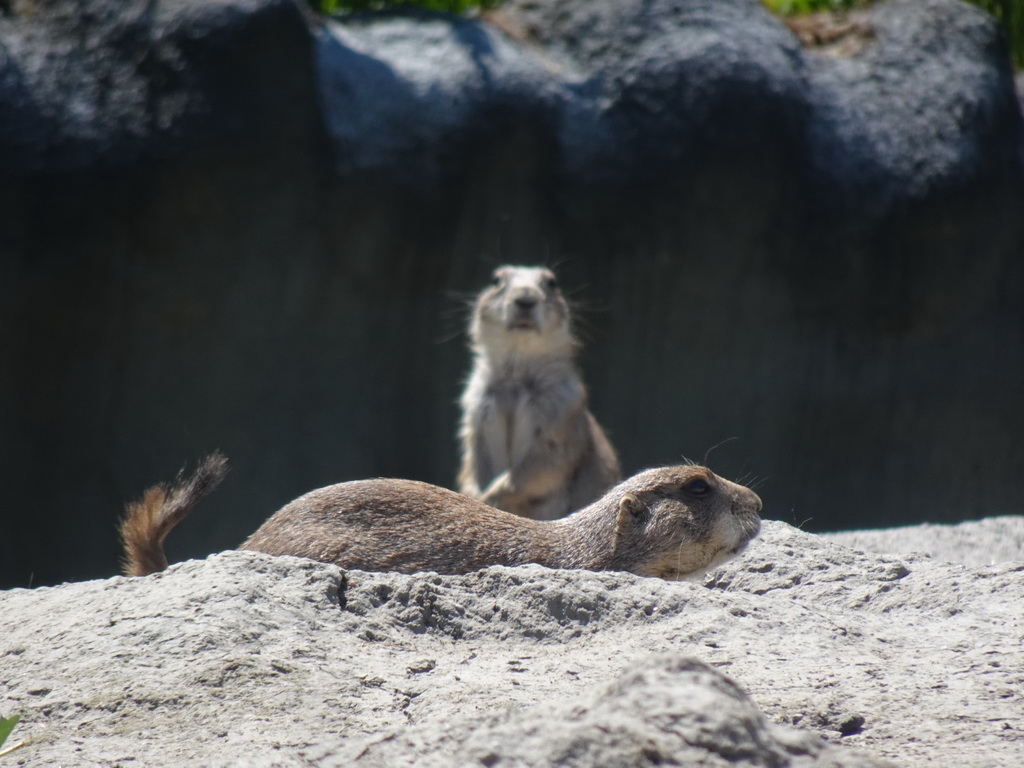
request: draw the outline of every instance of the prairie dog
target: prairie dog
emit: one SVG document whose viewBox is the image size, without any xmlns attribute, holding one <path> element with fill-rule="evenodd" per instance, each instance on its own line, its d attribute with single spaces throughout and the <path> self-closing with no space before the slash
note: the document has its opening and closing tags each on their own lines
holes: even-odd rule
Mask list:
<svg viewBox="0 0 1024 768">
<path fill-rule="evenodd" d="M 498 508 L 536 520 L 554 520 L 591 502 L 622 477 L 618 459 L 607 437 L 588 409 L 587 393 L 574 361 L 577 344 L 571 333 L 569 309 L 552 271 L 537 267 L 505 266 L 495 270 L 493 283 L 476 298 L 470 329 L 473 364 L 462 398 L 460 492 Z"/>
<path fill-rule="evenodd" d="M 721 478 L 705 467 L 688 465 L 650 469 L 622 482 L 592 504 L 565 518 L 553 521 L 536 521 L 500 511 L 456 492 L 417 481 L 380 479 L 341 483 L 305 493 L 270 517 L 239 549 L 273 554 L 298 556 L 359 570 L 459 574 L 494 565 L 538 564 L 554 568 L 627 571 L 643 576 L 677 579 L 741 551 L 760 531 L 761 500 L 753 491 Z M 126 575 L 144 575 L 167 567 L 162 548 L 163 537 L 215 483 L 209 480 L 223 475 L 223 456 L 204 460 L 194 478 L 148 491 L 141 502 L 130 506 L 123 525 Z"/>
</svg>

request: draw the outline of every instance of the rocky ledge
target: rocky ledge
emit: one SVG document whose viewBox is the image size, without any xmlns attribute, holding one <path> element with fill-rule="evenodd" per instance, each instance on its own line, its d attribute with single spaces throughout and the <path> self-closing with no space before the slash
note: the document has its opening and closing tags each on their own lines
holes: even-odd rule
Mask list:
<svg viewBox="0 0 1024 768">
<path fill-rule="evenodd" d="M 919 555 L 869 554 L 770 520 L 748 553 L 697 581 L 671 583 L 624 574 L 496 567 L 460 577 L 349 572 L 309 561 L 229 551 L 141 579 L 116 578 L 0 594 L 6 627 L 0 639 L 1 711 L 23 715 L 14 737 L 32 742 L 11 756 L 13 764 L 140 765 L 606 766 L 689 765 L 728 766 L 922 766 L 946 763 L 955 752 L 957 766 L 1012 765 L 1024 750 L 1024 736 L 1018 694 L 1024 681 L 1024 560 L 974 568 Z M 1024 531 L 1024 517 L 1001 519 L 1003 530 Z"/>
</svg>

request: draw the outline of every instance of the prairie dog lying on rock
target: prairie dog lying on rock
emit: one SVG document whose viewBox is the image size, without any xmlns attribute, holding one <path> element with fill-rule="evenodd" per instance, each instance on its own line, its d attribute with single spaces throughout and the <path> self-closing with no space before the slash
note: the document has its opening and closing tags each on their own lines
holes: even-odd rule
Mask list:
<svg viewBox="0 0 1024 768">
<path fill-rule="evenodd" d="M 276 512 L 239 549 L 309 558 L 351 569 L 406 572 L 433 571 L 443 574 L 461 574 L 492 565 L 512 566 L 533 563 L 555 568 L 626 571 L 673 580 L 742 550 L 759 532 L 761 500 L 753 491 L 723 479 L 704 467 L 685 465 L 648 470 L 622 482 L 586 508 L 558 521 L 535 521 L 492 508 L 479 501 L 443 488 L 416 481 L 381 479 L 348 482 L 322 488 L 300 497 Z M 127 575 L 145 575 L 167 567 L 162 545 L 165 535 L 224 476 L 225 459 L 217 454 L 203 461 L 193 478 L 149 489 L 140 502 L 130 505 L 121 530 L 125 547 L 124 570 Z"/>
<path fill-rule="evenodd" d="M 537 520 L 557 519 L 591 502 L 621 478 L 619 462 L 607 437 L 588 409 L 587 393 L 573 359 L 577 344 L 571 333 L 569 309 L 552 271 L 537 267 L 504 266 L 495 271 L 493 283 L 476 298 L 470 329 L 474 362 L 462 398 L 460 491 L 500 509 Z"/>
</svg>

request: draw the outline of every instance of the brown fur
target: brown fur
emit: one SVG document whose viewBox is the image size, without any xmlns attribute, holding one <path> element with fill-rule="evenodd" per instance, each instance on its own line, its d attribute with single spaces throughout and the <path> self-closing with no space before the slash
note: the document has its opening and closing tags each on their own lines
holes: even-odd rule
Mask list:
<svg viewBox="0 0 1024 768">
<path fill-rule="evenodd" d="M 761 500 L 750 490 L 721 478 L 700 466 L 679 466 L 648 470 L 620 483 L 599 500 L 568 517 L 554 521 L 535 521 L 510 514 L 449 490 L 417 481 L 383 479 L 348 482 L 315 490 L 291 502 L 268 519 L 239 549 L 304 557 L 348 568 L 375 571 L 464 573 L 488 566 L 534 563 L 554 568 L 630 571 L 637 574 L 672 579 L 704 568 L 721 556 L 738 552 L 759 532 Z M 157 571 L 166 566 L 161 544 L 167 531 L 185 513 L 150 511 L 145 504 L 131 507 L 127 523 L 134 535 L 125 537 L 126 559 L 135 574 Z M 163 496 L 175 510 L 185 509 L 173 494 Z M 190 507 L 196 498 L 187 492 L 183 497 Z"/>
<path fill-rule="evenodd" d="M 474 360 L 462 398 L 460 491 L 490 505 L 534 520 L 558 519 L 594 500 L 621 479 L 619 462 L 609 440 L 588 409 L 588 395 L 574 361 L 577 344 L 571 332 L 569 308 L 559 288 L 554 273 L 545 268 L 504 266 L 494 272 L 494 283 L 480 293 L 475 302 L 470 331 Z"/>
<path fill-rule="evenodd" d="M 218 486 L 227 472 L 227 460 L 221 453 L 215 452 L 203 460 L 192 477 L 186 480 L 183 468 L 171 484 L 159 484 L 147 490 L 140 501 L 129 504 L 119 530 L 125 554 L 122 563 L 123 573 L 132 576 L 144 575 L 165 569 L 168 565 L 162 545 L 167 535 L 191 510 L 199 500 Z"/>
</svg>

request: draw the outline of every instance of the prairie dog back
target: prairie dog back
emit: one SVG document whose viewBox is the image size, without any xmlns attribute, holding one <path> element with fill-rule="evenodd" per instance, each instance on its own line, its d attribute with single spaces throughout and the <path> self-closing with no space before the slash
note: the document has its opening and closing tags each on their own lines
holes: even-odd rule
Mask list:
<svg viewBox="0 0 1024 768">
<path fill-rule="evenodd" d="M 450 490 L 417 481 L 394 479 L 378 479 L 348 482 L 315 490 L 298 498 L 271 516 L 239 549 L 303 557 L 364 570 L 413 572 L 417 571 L 466 572 L 495 564 L 512 565 L 553 559 L 556 550 L 554 532 L 543 529 L 539 523 L 518 518 Z"/>
<path fill-rule="evenodd" d="M 571 333 L 569 309 L 553 271 L 539 267 L 504 266 L 495 271 L 492 284 L 480 293 L 475 303 L 470 329 L 473 364 L 461 402 L 462 467 L 459 478 L 460 491 L 495 507 L 529 518 L 542 520 L 559 518 L 590 503 L 621 478 L 619 462 L 607 437 L 588 408 L 587 393 L 574 361 L 577 344 Z"/>
</svg>

